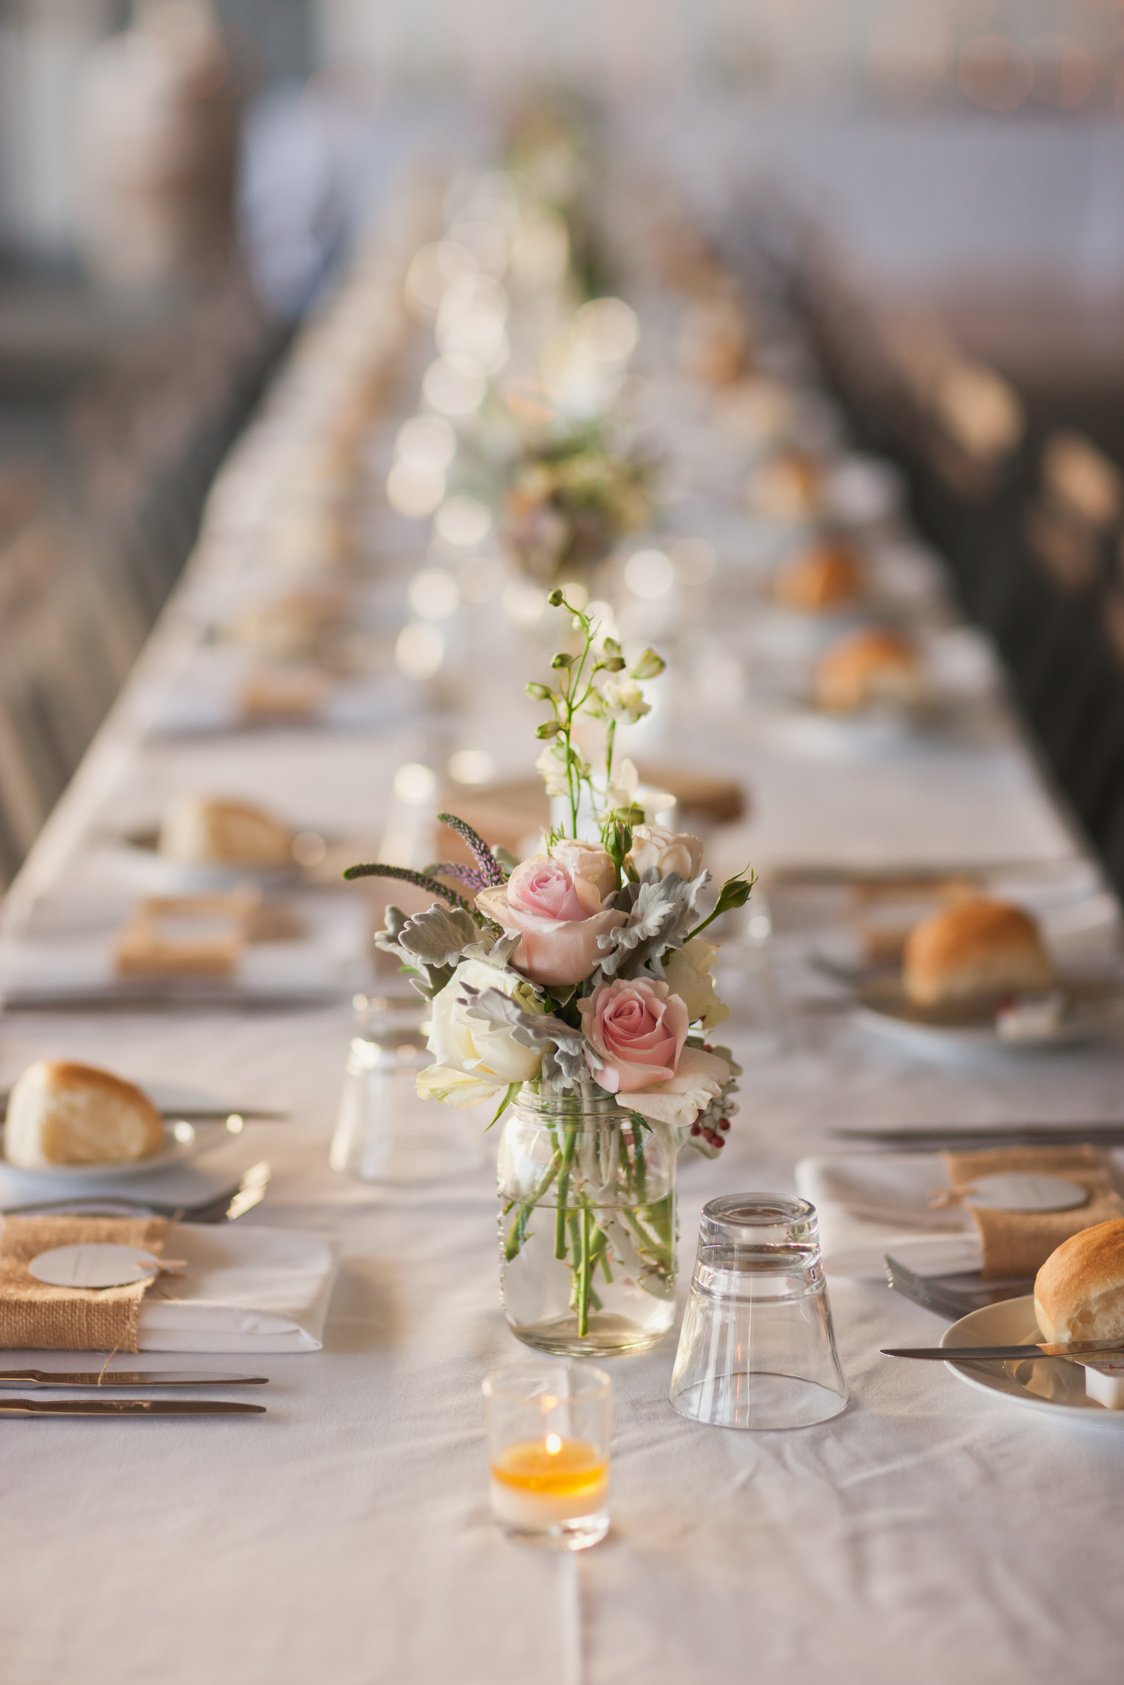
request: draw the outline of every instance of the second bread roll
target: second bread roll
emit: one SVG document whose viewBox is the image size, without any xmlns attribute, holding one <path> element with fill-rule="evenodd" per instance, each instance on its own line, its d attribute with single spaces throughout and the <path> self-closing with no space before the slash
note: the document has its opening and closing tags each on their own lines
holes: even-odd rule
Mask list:
<svg viewBox="0 0 1124 1685">
<path fill-rule="evenodd" d="M 27 1068 L 11 1089 L 4 1131 L 4 1155 L 11 1163 L 30 1168 L 136 1161 L 158 1152 L 165 1142 L 164 1118 L 140 1089 L 108 1072 L 81 1064 L 41 1061 Z"/>
<path fill-rule="evenodd" d="M 903 982 L 908 998 L 921 1005 L 942 1005 L 984 1000 L 1008 993 L 1046 988 L 1054 981 L 1052 967 L 1035 922 L 1023 909 L 1000 901 L 972 897 L 925 917 L 912 931 L 905 946 Z"/>
<path fill-rule="evenodd" d="M 916 707 L 923 699 L 924 683 L 920 660 L 912 643 L 899 633 L 884 628 L 868 628 L 844 639 L 822 657 L 816 672 L 815 695 L 820 706 L 834 712 L 854 712 L 874 704 L 889 704 L 904 708 Z"/>
<path fill-rule="evenodd" d="M 184 796 L 170 805 L 159 833 L 159 852 L 180 864 L 192 866 L 231 865 L 273 870 L 293 864 L 291 829 L 266 810 L 249 803 L 217 797 Z"/>
</svg>

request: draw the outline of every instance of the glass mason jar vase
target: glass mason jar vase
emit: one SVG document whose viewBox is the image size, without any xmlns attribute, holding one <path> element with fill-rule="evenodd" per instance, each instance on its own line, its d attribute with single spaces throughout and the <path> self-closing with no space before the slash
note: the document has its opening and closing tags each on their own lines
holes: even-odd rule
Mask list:
<svg viewBox="0 0 1124 1685">
<path fill-rule="evenodd" d="M 611 1100 L 580 1095 L 544 1095 L 524 1087 L 506 1117 L 499 1148 L 498 1173 L 501 1288 L 507 1320 L 516 1336 L 531 1347 L 557 1354 L 603 1356 L 649 1349 L 671 1328 L 675 1317 L 677 1136 L 670 1126 L 626 1113 Z"/>
</svg>

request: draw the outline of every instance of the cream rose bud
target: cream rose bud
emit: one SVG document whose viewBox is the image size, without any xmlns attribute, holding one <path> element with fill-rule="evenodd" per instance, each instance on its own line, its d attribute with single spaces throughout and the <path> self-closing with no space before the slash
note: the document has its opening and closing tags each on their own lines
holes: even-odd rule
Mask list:
<svg viewBox="0 0 1124 1685">
<path fill-rule="evenodd" d="M 511 1027 L 493 1025 L 471 1012 L 471 998 L 463 992 L 466 984 L 479 993 L 496 988 L 530 1012 L 543 1011 L 532 989 L 517 976 L 479 960 L 464 960 L 457 966 L 447 985 L 434 997 L 427 1045 L 439 1067 L 468 1075 L 493 1088 L 535 1079 L 541 1069 L 541 1051 L 518 1042 Z"/>
<path fill-rule="evenodd" d="M 664 827 L 641 825 L 634 828 L 631 848 L 626 859 L 640 878 L 653 869 L 661 877 L 675 874 L 684 879 L 693 879 L 702 868 L 703 846 L 699 838 L 691 834 L 674 832 Z"/>
<path fill-rule="evenodd" d="M 573 878 L 580 877 L 594 885 L 602 901 L 617 888 L 617 874 L 612 858 L 602 846 L 575 839 L 563 838 L 555 842 L 549 850 L 550 857 L 568 870 Z"/>
<path fill-rule="evenodd" d="M 729 1009 L 717 996 L 713 974 L 713 964 L 718 951 L 717 945 L 695 938 L 671 953 L 664 959 L 664 971 L 669 988 L 685 1002 L 692 1023 L 700 1022 L 704 1030 L 709 1030 L 729 1018 Z"/>
</svg>

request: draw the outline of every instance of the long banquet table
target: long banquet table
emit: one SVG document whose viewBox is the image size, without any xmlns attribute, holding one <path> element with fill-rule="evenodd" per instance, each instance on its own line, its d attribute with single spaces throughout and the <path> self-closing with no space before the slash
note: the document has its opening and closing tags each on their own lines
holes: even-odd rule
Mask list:
<svg viewBox="0 0 1124 1685">
<path fill-rule="evenodd" d="M 518 1354 L 497 1306 L 493 1187 L 485 1148 L 469 1166 L 423 1187 L 371 1187 L 335 1174 L 326 1164 L 351 1016 L 344 1001 L 294 1014 L 7 1014 L 0 1025 L 3 1081 L 37 1057 L 59 1055 L 292 1111 L 293 1123 L 253 1137 L 275 1172 L 267 1202 L 242 1221 L 330 1232 L 344 1257 L 321 1354 L 268 1359 L 268 1416 L 251 1422 L 8 1422 L 2 1452 L 6 1551 L 0 1583 L 0 1657 L 12 1685 L 82 1678 L 173 1685 L 409 1685 L 695 1681 L 705 1679 L 915 1681 L 1107 1680 L 1117 1663 L 1121 1624 L 1116 1532 L 1124 1441 L 982 1399 L 939 1366 L 890 1363 L 877 1348 L 937 1338 L 938 1322 L 875 1283 L 833 1278 L 830 1297 L 853 1405 L 834 1422 L 795 1433 L 709 1431 L 680 1421 L 665 1401 L 674 1342 L 615 1364 L 614 1521 L 609 1542 L 578 1559 L 535 1554 L 504 1543 L 487 1516 L 480 1381 L 487 1368 Z M 1124 1065 L 1118 1043 L 1051 1059 L 974 1067 L 922 1062 L 865 1035 L 803 966 L 799 893 L 774 888 L 775 960 L 787 1011 L 779 1040 L 735 1011 L 731 1038 L 743 1061 L 742 1111 L 720 1160 L 686 1162 L 681 1175 L 682 1282 L 686 1288 L 701 1203 L 730 1188 L 792 1189 L 795 1160 L 825 1144 L 827 1127 L 847 1123 L 1093 1118 L 1118 1114 Z M 29 861 L 12 906 L 123 890 L 130 881 L 106 834 L 189 788 L 234 790 L 376 846 L 394 768 L 427 752 L 416 706 L 371 729 L 281 731 L 179 742 L 145 736 L 168 684 L 212 671 L 202 632 L 212 573 L 190 569 L 134 679 Z M 947 858 L 1047 858 L 1072 850 L 1073 834 L 1001 704 L 986 735 L 909 755 L 817 763 L 756 729 L 751 702 L 700 706 L 665 726 L 659 753 L 735 772 L 753 794 L 744 839 L 755 864 L 876 857 L 883 866 Z M 507 669 L 461 692 L 452 716 L 457 743 L 484 745 L 507 768 L 525 766 L 530 736 L 510 727 L 508 700 L 536 670 L 537 645 L 515 639 Z M 387 566 L 382 609 L 391 627 L 406 617 L 406 579 Z M 388 552 L 403 544 L 402 524 L 391 521 Z"/>
</svg>

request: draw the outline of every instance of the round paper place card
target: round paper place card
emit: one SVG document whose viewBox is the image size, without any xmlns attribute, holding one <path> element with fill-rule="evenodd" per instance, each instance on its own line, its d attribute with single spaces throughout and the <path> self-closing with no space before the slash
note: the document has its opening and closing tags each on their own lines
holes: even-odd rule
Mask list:
<svg viewBox="0 0 1124 1685">
<path fill-rule="evenodd" d="M 1008 1172 L 979 1177 L 963 1197 L 963 1203 L 970 1207 L 1021 1212 L 1048 1212 L 1074 1209 L 1088 1202 L 1089 1191 L 1080 1184 L 1060 1177 L 1028 1173 Z"/>
<path fill-rule="evenodd" d="M 154 1255 L 136 1247 L 122 1244 L 90 1242 L 65 1245 L 47 1250 L 35 1256 L 27 1265 L 29 1272 L 39 1281 L 49 1285 L 87 1289 L 108 1288 L 133 1284 L 153 1279 L 161 1270 L 161 1261 Z"/>
</svg>

